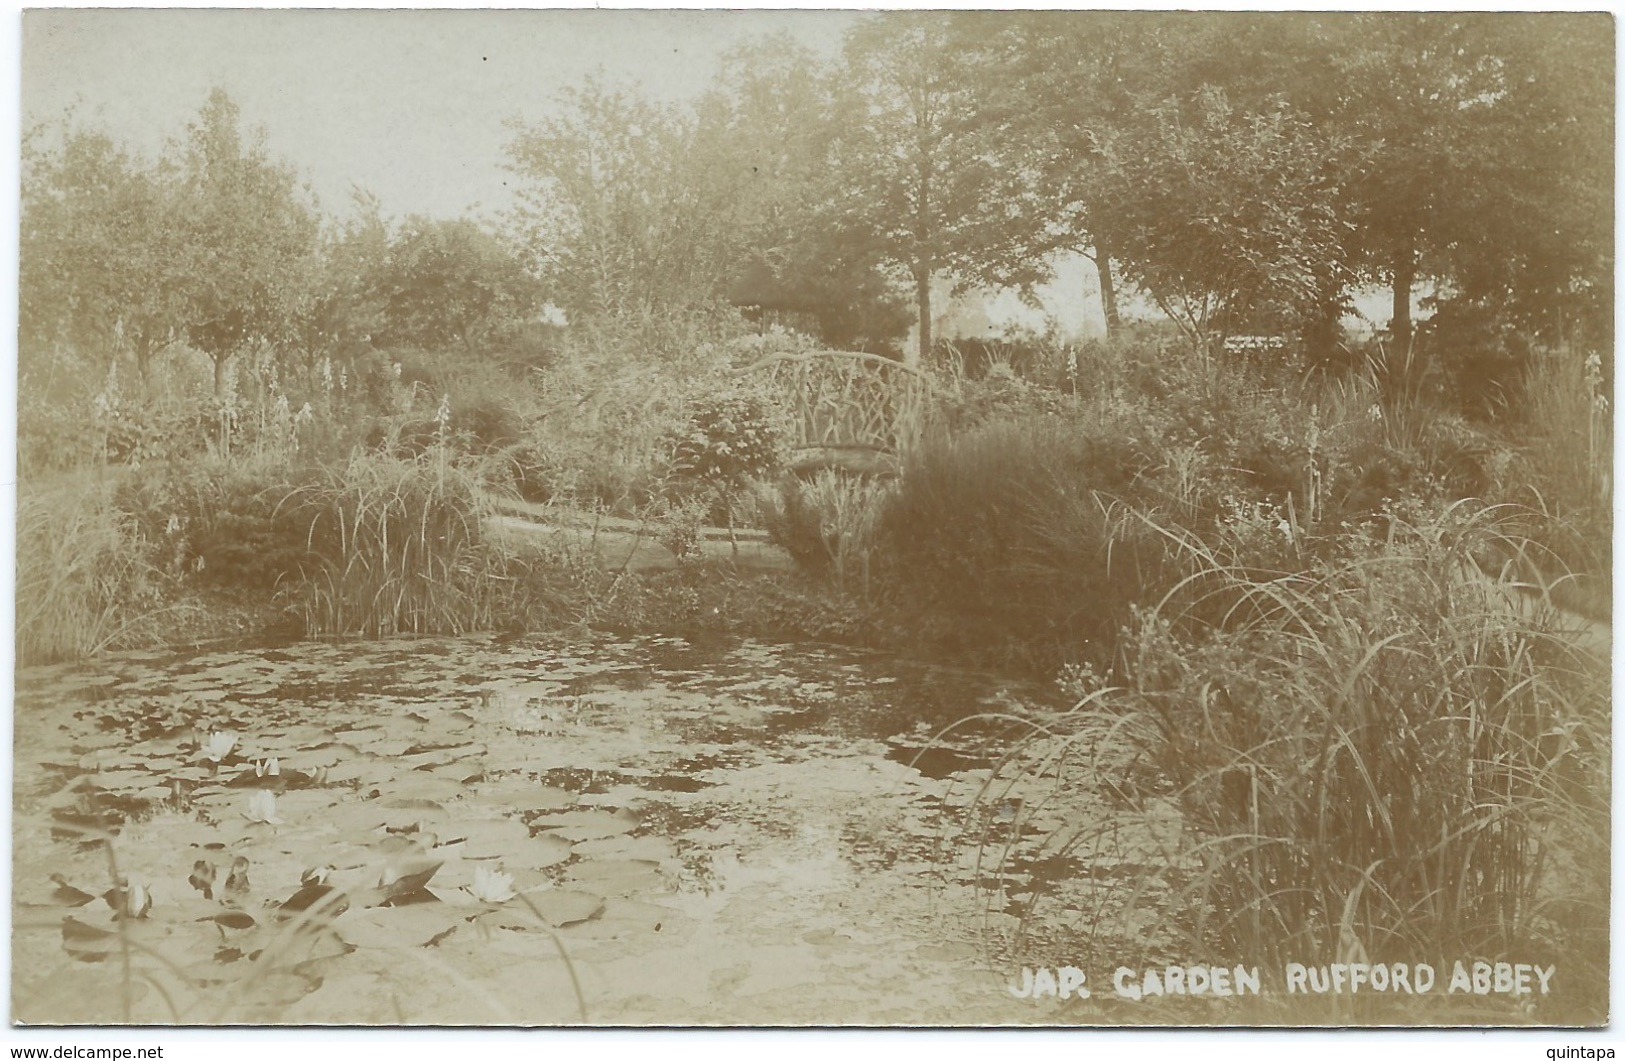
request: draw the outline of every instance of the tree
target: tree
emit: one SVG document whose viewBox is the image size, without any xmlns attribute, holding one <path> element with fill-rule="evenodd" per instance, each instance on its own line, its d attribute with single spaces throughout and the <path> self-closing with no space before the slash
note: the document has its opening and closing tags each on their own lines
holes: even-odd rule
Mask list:
<svg viewBox="0 0 1625 1061">
<path fill-rule="evenodd" d="M 880 267 L 880 259 L 848 241 L 839 224 L 840 176 L 833 166 L 837 141 L 862 119 L 861 102 L 823 61 L 793 39 L 782 35 L 741 46 L 725 57 L 718 81 L 699 108 L 695 147 L 712 158 L 714 179 L 727 190 L 735 246 L 729 256 L 726 293 L 731 303 L 765 315 L 776 315 L 817 333 L 832 346 L 854 348 L 891 342 L 906 333 L 911 314 Z"/>
<path fill-rule="evenodd" d="M 335 353 L 362 348 L 371 344 L 375 335 L 383 330 L 386 301 L 380 280 L 388 262 L 390 233 L 377 198 L 370 193 L 357 189 L 352 194 L 354 210 L 351 216 L 323 228 L 314 292 L 302 316 L 300 342 L 308 352 Z"/>
<path fill-rule="evenodd" d="M 391 240 L 373 282 L 373 291 L 381 303 L 381 320 L 372 340 L 378 345 L 427 347 L 450 344 L 471 345 L 500 324 L 530 317 L 541 309 L 540 286 L 527 272 L 519 254 L 470 219 L 438 220 L 415 215 L 406 219 Z"/>
<path fill-rule="evenodd" d="M 172 192 L 165 173 L 121 149 L 105 133 L 75 127 L 69 119 L 55 130 L 61 141 L 53 151 L 44 145 L 52 130 L 37 127 L 24 139 L 20 229 L 19 297 L 21 369 L 37 367 L 49 349 L 64 347 L 103 366 L 123 350 L 132 352 L 144 380 L 152 351 L 170 335 L 174 326 Z"/>
<path fill-rule="evenodd" d="M 1238 113 L 1219 90 L 1208 89 L 1197 99 L 1192 120 L 1172 101 L 1149 113 L 1142 125 L 1101 138 L 1101 230 L 1122 252 L 1128 274 L 1201 349 L 1209 349 L 1225 334 L 1264 310 L 1298 316 L 1322 304 L 1329 286 L 1341 290 L 1347 283 L 1344 245 L 1349 227 L 1337 214 L 1339 182 L 1357 168 L 1339 143 L 1326 138 L 1282 103 L 1263 115 Z"/>
<path fill-rule="evenodd" d="M 1120 254 L 1107 235 L 1103 142 L 1136 128 L 1175 91 L 1168 75 L 1170 40 L 1178 38 L 1192 16 L 1165 12 L 969 13 L 952 15 L 952 34 L 979 103 L 973 118 L 1002 172 L 1008 175 L 1002 193 L 1007 260 L 1037 264 L 1064 250 L 1080 253 L 1095 264 L 1108 337 L 1119 329 L 1118 282 L 1113 260 Z M 1023 274 L 1007 266 L 1004 278 L 1025 287 L 1048 278 L 1047 271 Z"/>
<path fill-rule="evenodd" d="M 703 303 L 721 295 L 729 248 L 727 191 L 701 176 L 708 159 L 693 150 L 694 121 L 681 113 L 590 78 L 584 88 L 562 93 L 565 115 L 531 125 L 517 125 L 508 149 L 510 169 L 524 181 L 515 226 L 550 294 L 572 321 L 594 316 L 640 313 L 657 307 Z"/>
<path fill-rule="evenodd" d="M 854 254 L 871 254 L 891 263 L 907 276 L 915 296 L 919 343 L 905 358 L 914 364 L 929 357 L 933 346 L 931 292 L 932 279 L 942 270 L 972 271 L 986 258 L 978 253 L 999 235 L 996 163 L 975 132 L 973 90 L 963 75 L 945 20 L 939 12 L 887 13 L 859 24 L 850 32 L 845 49 L 845 77 L 862 103 L 864 118 L 835 143 L 834 156 L 845 185 L 837 221 Z"/>
<path fill-rule="evenodd" d="M 234 353 L 252 341 L 277 343 L 295 335 L 307 295 L 319 232 L 314 206 L 300 192 L 293 170 L 267 156 L 263 132 L 243 139 L 238 108 L 222 89 L 213 90 L 180 148 L 177 224 L 178 242 L 176 272 L 182 318 L 189 343 L 212 357 L 216 393 L 223 392 L 225 367 Z"/>
</svg>

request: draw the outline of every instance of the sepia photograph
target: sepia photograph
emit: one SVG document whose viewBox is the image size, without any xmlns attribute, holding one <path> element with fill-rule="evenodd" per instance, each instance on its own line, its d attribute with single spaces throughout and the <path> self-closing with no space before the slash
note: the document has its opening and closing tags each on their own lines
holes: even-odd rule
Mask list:
<svg viewBox="0 0 1625 1061">
<path fill-rule="evenodd" d="M 533 1028 L 1602 1028 L 1610 1019 L 1616 29 L 1612 13 L 884 10 L 26 9 L 20 15 L 9 1028 Z"/>
</svg>

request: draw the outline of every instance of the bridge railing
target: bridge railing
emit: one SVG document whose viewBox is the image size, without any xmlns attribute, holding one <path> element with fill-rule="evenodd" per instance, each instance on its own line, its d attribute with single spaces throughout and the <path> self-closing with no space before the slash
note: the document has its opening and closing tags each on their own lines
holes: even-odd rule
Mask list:
<svg viewBox="0 0 1625 1061">
<path fill-rule="evenodd" d="M 867 353 L 829 350 L 771 355 L 737 370 L 741 374 L 764 373 L 787 402 L 793 449 L 799 461 L 837 454 L 870 454 L 874 460 L 830 458 L 826 462 L 852 467 L 901 459 L 917 444 L 929 425 L 945 387 L 928 373 L 902 362 Z"/>
</svg>

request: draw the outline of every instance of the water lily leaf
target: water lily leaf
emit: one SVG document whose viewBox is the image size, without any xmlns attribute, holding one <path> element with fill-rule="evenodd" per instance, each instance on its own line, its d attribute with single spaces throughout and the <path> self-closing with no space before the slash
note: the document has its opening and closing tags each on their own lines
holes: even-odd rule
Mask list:
<svg viewBox="0 0 1625 1061">
<path fill-rule="evenodd" d="M 306 884 L 278 907 L 281 913 L 287 915 L 297 915 L 313 910 L 324 916 L 337 918 L 350 906 L 350 900 L 346 893 L 325 884 Z"/>
<path fill-rule="evenodd" d="M 563 789 L 542 784 L 522 778 L 506 778 L 499 781 L 482 783 L 479 787 L 479 796 L 522 813 L 552 812 L 569 808 L 578 800 L 576 795 Z"/>
<path fill-rule="evenodd" d="M 575 891 L 546 888 L 523 891 L 513 900 L 488 914 L 481 916 L 481 921 L 494 927 L 524 930 L 537 928 L 537 918 L 553 927 L 560 927 L 585 921 L 598 915 L 604 910 L 604 899 L 596 895 Z"/>
<path fill-rule="evenodd" d="M 675 843 L 667 837 L 651 835 L 635 836 L 622 835 L 580 842 L 574 846 L 574 853 L 583 858 L 615 858 L 648 860 L 657 862 L 676 857 L 677 851 Z"/>
<path fill-rule="evenodd" d="M 571 868 L 568 877 L 582 889 L 607 896 L 623 896 L 650 891 L 663 890 L 667 884 L 658 871 L 658 863 L 640 860 L 594 860 L 581 863 Z"/>
<path fill-rule="evenodd" d="M 533 822 L 534 827 L 550 830 L 556 835 L 572 841 L 598 839 L 631 831 L 638 823 L 635 816 L 601 810 L 573 810 L 547 815 Z"/>
<path fill-rule="evenodd" d="M 78 907 L 92 902 L 96 896 L 73 886 L 59 873 L 53 873 L 50 879 L 57 884 L 50 897 L 52 902 L 65 906 Z"/>
<path fill-rule="evenodd" d="M 572 936 L 597 939 L 647 938 L 655 933 L 671 931 L 684 920 L 678 912 L 655 904 L 620 898 L 605 898 L 602 910 L 597 917 L 570 926 L 567 930 Z"/>
<path fill-rule="evenodd" d="M 391 801 L 424 800 L 440 803 L 454 800 L 465 794 L 465 787 L 457 782 L 422 771 L 406 771 L 399 774 L 389 782 L 384 797 Z"/>
<path fill-rule="evenodd" d="M 507 867 L 538 870 L 567 861 L 573 855 L 573 845 L 562 837 L 547 833 L 532 839 L 526 839 L 501 857 Z"/>
<path fill-rule="evenodd" d="M 441 803 L 431 799 L 415 797 L 391 797 L 379 801 L 383 807 L 391 809 L 444 811 L 445 807 Z"/>
<path fill-rule="evenodd" d="M 485 776 L 485 768 L 478 759 L 459 759 L 423 771 L 434 777 L 448 780 L 465 787 L 476 782 Z"/>
<path fill-rule="evenodd" d="M 85 781 L 89 786 L 105 790 L 116 791 L 137 785 L 144 787 L 150 782 L 152 776 L 146 769 L 113 769 L 86 775 Z"/>
<path fill-rule="evenodd" d="M 403 907 L 354 909 L 333 921 L 334 931 L 348 944 L 358 947 L 411 947 L 424 946 L 453 931 L 469 916 L 467 911 L 440 903 L 421 903 Z"/>
<path fill-rule="evenodd" d="M 383 902 L 395 901 L 421 890 L 440 868 L 443 863 L 437 860 L 426 864 L 421 860 L 406 860 L 386 865 L 380 877 L 379 887 L 384 894 Z"/>
<path fill-rule="evenodd" d="M 335 784 L 354 782 L 361 782 L 365 784 L 377 784 L 388 780 L 394 773 L 393 767 L 368 758 L 352 757 L 329 766 L 326 777 L 328 783 Z"/>
<path fill-rule="evenodd" d="M 383 736 L 360 744 L 360 749 L 364 752 L 382 759 L 396 760 L 413 746 L 414 742 L 406 739 Z"/>
<path fill-rule="evenodd" d="M 213 916 L 212 921 L 222 927 L 239 931 L 243 931 L 254 928 L 257 924 L 254 918 L 244 911 L 233 909 L 227 909 Z"/>
<path fill-rule="evenodd" d="M 453 822 L 447 826 L 445 841 L 447 847 L 454 848 L 461 857 L 467 859 L 496 859 L 505 857 L 529 841 L 529 831 L 523 823 L 511 818 Z"/>
</svg>

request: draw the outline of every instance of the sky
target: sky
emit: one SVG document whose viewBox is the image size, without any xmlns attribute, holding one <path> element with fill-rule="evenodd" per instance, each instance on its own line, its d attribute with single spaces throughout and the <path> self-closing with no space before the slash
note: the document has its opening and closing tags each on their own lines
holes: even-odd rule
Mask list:
<svg viewBox="0 0 1625 1061">
<path fill-rule="evenodd" d="M 612 81 L 635 84 L 666 102 L 693 98 L 707 87 L 725 51 L 752 37 L 788 31 L 824 54 L 834 54 L 844 32 L 860 15 L 839 11 L 516 11 L 148 10 L 84 9 L 25 12 L 22 33 L 22 109 L 24 123 L 53 120 L 77 104 L 76 114 L 151 155 L 180 134 L 214 86 L 224 87 L 241 108 L 246 124 L 264 126 L 272 152 L 298 167 L 328 210 L 345 210 L 354 184 L 376 193 L 389 215 L 492 213 L 511 203 L 502 150 L 512 135 L 506 120 L 537 121 L 551 113 L 556 94 L 598 71 Z"/>
</svg>

